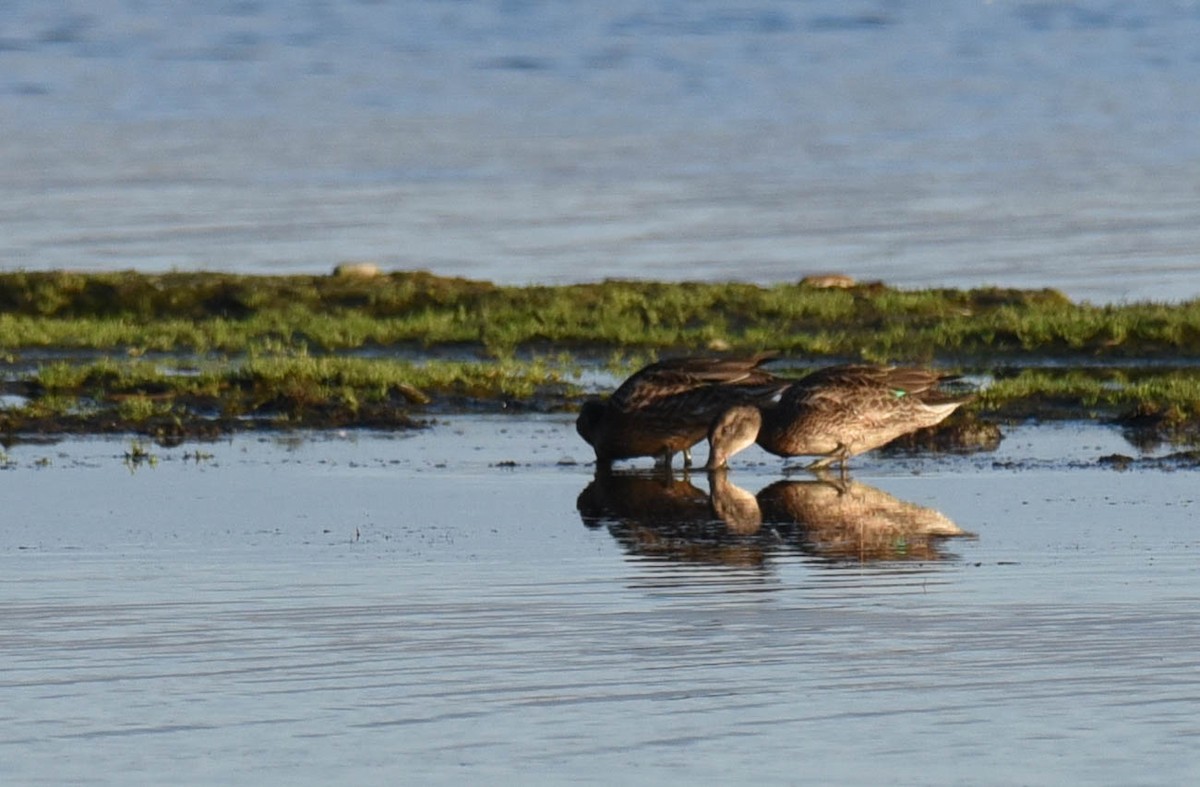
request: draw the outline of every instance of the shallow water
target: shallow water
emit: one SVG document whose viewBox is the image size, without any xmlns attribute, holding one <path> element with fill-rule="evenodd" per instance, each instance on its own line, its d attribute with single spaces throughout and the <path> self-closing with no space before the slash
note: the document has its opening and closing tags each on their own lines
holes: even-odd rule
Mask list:
<svg viewBox="0 0 1200 787">
<path fill-rule="evenodd" d="M 737 8 L 712 0 L 570 4 L 514 1 L 305 3 L 271 0 L 194 5 L 151 0 L 19 0 L 5 4 L 0 40 L 0 268 L 215 269 L 265 273 L 325 272 L 347 258 L 514 283 L 555 283 L 613 276 L 775 282 L 833 270 L 904 286 L 1057 286 L 1074 297 L 1103 301 L 1200 296 L 1200 134 L 1200 7 L 1191 1 L 902 3 L 883 0 L 766 0 Z"/>
<path fill-rule="evenodd" d="M 595 480 L 567 417 L 450 417 L 417 434 L 298 438 L 240 438 L 195 448 L 152 449 L 156 463 L 126 464 L 127 442 L 97 439 L 12 447 L 0 479 L 4 526 L 0 530 L 0 696 L 0 780 L 15 783 L 172 783 L 442 783 L 792 781 L 844 784 L 1185 783 L 1197 777 L 1200 624 L 1196 471 L 1112 471 L 1085 465 L 1110 452 L 1137 453 L 1116 432 L 1094 426 L 1023 427 L 1010 430 L 998 452 L 967 457 L 862 457 L 844 495 L 804 474 L 784 478 L 777 461 L 751 448 L 715 492 L 702 474 L 666 482 L 644 474 Z"/>
</svg>

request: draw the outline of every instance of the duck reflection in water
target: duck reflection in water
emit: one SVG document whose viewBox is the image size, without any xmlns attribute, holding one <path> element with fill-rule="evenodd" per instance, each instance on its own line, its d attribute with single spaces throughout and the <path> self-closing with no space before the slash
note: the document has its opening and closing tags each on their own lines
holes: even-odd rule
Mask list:
<svg viewBox="0 0 1200 787">
<path fill-rule="evenodd" d="M 755 495 L 731 482 L 726 471 L 708 474 L 710 490 L 706 493 L 685 477 L 644 474 L 599 473 L 578 497 L 577 505 L 582 521 L 589 528 L 605 527 L 630 554 L 673 561 L 747 567 L 764 565 L 770 556 L 795 552 L 836 562 L 931 561 L 946 559 L 942 544 L 948 538 L 972 536 L 937 510 L 898 499 L 883 490 L 856 481 L 819 476 L 811 481 L 782 480 L 768 486 Z"/>
<path fill-rule="evenodd" d="M 711 494 L 693 485 L 688 478 L 658 473 L 612 473 L 602 472 L 580 493 L 576 503 L 583 523 L 590 528 L 606 527 L 612 535 L 630 554 L 670 561 L 744 567 L 762 567 L 771 551 L 786 549 L 785 539 L 776 531 L 763 528 L 759 507 L 753 495 L 723 480 L 718 481 Z"/>
<path fill-rule="evenodd" d="M 902 500 L 878 488 L 851 480 L 820 477 L 811 481 L 782 480 L 764 488 L 756 496 L 764 521 L 774 522 L 791 521 L 795 526 L 800 550 L 811 555 L 836 561 L 931 561 L 945 559 L 942 547 L 946 538 L 973 537 L 939 511 Z"/>
</svg>

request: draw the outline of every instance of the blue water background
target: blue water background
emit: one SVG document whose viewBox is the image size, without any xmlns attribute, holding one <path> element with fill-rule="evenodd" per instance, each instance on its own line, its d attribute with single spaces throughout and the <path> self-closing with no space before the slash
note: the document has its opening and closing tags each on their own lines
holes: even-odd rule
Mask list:
<svg viewBox="0 0 1200 787">
<path fill-rule="evenodd" d="M 259 273 L 324 272 L 340 261 L 361 260 L 514 283 L 588 281 L 610 276 L 777 282 L 831 270 L 905 286 L 1053 286 L 1090 300 L 1179 299 L 1200 296 L 1200 7 L 1194 2 L 636 2 L 371 2 L 33 0 L 6 3 L 0 22 L 0 269 L 216 269 Z"/>
</svg>

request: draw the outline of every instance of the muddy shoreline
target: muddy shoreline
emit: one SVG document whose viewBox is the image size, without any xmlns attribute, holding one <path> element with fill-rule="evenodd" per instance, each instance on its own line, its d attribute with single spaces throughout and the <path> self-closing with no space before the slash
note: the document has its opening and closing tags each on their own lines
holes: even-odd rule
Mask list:
<svg viewBox="0 0 1200 787">
<path fill-rule="evenodd" d="M 201 391 L 193 382 L 195 375 L 153 368 L 148 376 L 122 369 L 107 375 L 88 375 L 80 382 L 49 387 L 38 380 L 38 371 L 14 373 L 0 383 L 0 444 L 78 435 L 141 435 L 163 445 L 218 439 L 238 433 L 343 430 L 402 431 L 427 428 L 440 416 L 470 414 L 523 415 L 541 413 L 574 413 L 585 398 L 610 392 L 620 378 L 603 368 L 573 363 L 573 371 L 522 371 L 502 385 L 490 361 L 476 361 L 472 373 L 419 389 L 404 382 L 349 381 L 283 374 L 273 379 L 251 378 L 232 370 Z M 1002 394 L 989 379 L 981 384 L 979 397 L 941 425 L 902 438 L 895 447 L 910 452 L 967 452 L 991 450 L 1007 427 L 1028 422 L 1077 422 L 1114 426 L 1128 433 L 1133 443 L 1193 446 L 1200 438 L 1200 416 L 1151 401 L 1123 400 L 1121 404 L 1091 402 L 1089 392 Z M 376 361 L 377 365 L 391 369 L 388 361 Z"/>
</svg>

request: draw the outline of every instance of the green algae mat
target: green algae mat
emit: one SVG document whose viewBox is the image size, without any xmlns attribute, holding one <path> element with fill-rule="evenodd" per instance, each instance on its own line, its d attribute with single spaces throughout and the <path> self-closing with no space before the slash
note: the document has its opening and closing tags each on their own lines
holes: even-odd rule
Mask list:
<svg viewBox="0 0 1200 787">
<path fill-rule="evenodd" d="M 961 371 L 981 389 L 961 418 L 994 422 L 1033 418 L 1117 420 L 1188 440 L 1200 422 L 1200 302 L 1102 305 L 1075 303 L 1054 290 L 900 290 L 876 283 L 830 288 L 802 283 L 777 284 L 617 281 L 575 285 L 512 287 L 415 271 L 369 276 L 246 276 L 218 273 L 133 273 L 14 272 L 0 275 L 0 434 L 133 431 L 168 440 L 258 428 L 406 428 L 434 413 L 477 410 L 566 411 L 654 357 L 692 353 L 778 350 L 780 375 L 799 375 L 812 366 L 849 361 L 931 364 Z"/>
</svg>

